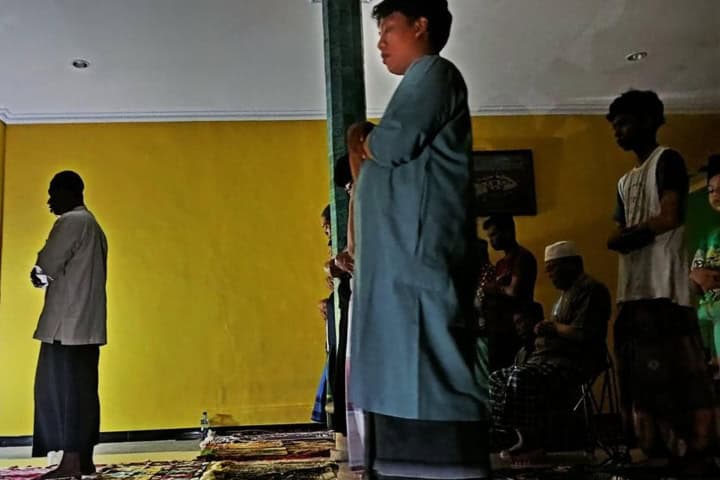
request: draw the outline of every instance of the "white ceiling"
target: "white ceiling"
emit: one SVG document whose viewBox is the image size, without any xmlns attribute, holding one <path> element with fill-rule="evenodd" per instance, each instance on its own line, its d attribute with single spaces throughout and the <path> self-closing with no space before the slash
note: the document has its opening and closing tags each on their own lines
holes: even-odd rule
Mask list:
<svg viewBox="0 0 720 480">
<path fill-rule="evenodd" d="M 321 6 L 306 0 L 0 0 L 0 118 L 9 123 L 68 121 L 105 121 L 297 118 L 325 118 L 325 101 Z M 720 111 L 720 0 L 449 0 L 455 19 L 453 34 L 445 55 L 456 62 L 467 79 L 473 113 L 595 113 L 603 111 L 613 96 L 630 87 L 657 89 L 672 110 Z M 386 73 L 375 50 L 376 28 L 369 16 L 371 5 L 363 5 L 368 108 L 370 115 L 380 114 L 398 80 Z M 635 50 L 648 50 L 649 58 L 633 65 L 623 58 Z M 90 68 L 81 72 L 69 66 L 76 57 L 90 60 Z"/>
</svg>

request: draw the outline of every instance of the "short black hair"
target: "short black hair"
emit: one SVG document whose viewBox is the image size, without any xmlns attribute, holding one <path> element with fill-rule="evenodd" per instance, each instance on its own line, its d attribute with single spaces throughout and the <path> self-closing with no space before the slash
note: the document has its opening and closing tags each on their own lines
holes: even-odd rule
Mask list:
<svg viewBox="0 0 720 480">
<path fill-rule="evenodd" d="M 497 228 L 502 231 L 507 231 L 515 233 L 516 229 L 514 220 L 513 216 L 504 214 L 502 215 L 494 215 L 485 220 L 483 224 L 483 229 L 487 231 L 493 226 Z"/>
<path fill-rule="evenodd" d="M 344 189 L 347 185 L 353 181 L 350 166 L 349 159 L 349 155 L 347 154 L 340 157 L 335 160 L 333 177 L 334 183 L 336 187 Z"/>
<path fill-rule="evenodd" d="M 448 8 L 448 4 L 447 0 L 384 0 L 374 7 L 372 12 L 372 16 L 378 23 L 387 17 L 397 12 L 401 13 L 413 21 L 425 17 L 428 21 L 428 31 L 430 46 L 438 54 L 446 45 L 449 38 L 453 18 Z"/>
<path fill-rule="evenodd" d="M 650 116 L 655 121 L 655 128 L 660 128 L 665 122 L 664 109 L 664 105 L 658 96 L 654 91 L 629 90 L 618 97 L 611 103 L 606 119 L 612 123 L 616 117 L 623 114 L 628 114 L 640 117 Z"/>
<path fill-rule="evenodd" d="M 50 189 L 65 190 L 76 195 L 82 196 L 84 189 L 84 183 L 80 175 L 73 171 L 63 171 L 56 174 L 50 182 Z"/>
<path fill-rule="evenodd" d="M 701 168 L 701 171 L 705 171 L 707 174 L 707 183 L 715 176 L 720 174 L 720 154 L 712 154 L 708 159 L 707 165 Z"/>
<path fill-rule="evenodd" d="M 323 210 L 321 214 L 321 216 L 326 223 L 330 224 L 331 222 L 331 209 L 330 205 L 327 205 Z"/>
</svg>

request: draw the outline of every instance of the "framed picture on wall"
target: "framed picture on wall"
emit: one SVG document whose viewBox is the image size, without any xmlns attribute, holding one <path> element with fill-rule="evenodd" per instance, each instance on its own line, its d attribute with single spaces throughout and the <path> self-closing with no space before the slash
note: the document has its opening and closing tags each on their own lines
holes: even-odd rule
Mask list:
<svg viewBox="0 0 720 480">
<path fill-rule="evenodd" d="M 484 217 L 497 214 L 524 215 L 537 215 L 537 209 L 533 160 L 532 150 L 502 150 L 500 151 L 479 151 L 473 152 L 473 182 L 476 211 L 477 216 Z"/>
</svg>

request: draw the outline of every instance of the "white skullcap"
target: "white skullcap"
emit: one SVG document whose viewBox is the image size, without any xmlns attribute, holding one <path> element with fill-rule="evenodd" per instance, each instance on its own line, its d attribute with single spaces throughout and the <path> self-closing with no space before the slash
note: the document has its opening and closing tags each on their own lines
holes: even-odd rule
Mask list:
<svg viewBox="0 0 720 480">
<path fill-rule="evenodd" d="M 571 257 L 579 257 L 580 255 L 575 243 L 571 241 L 562 241 L 553 244 L 546 247 L 545 252 L 545 262 L 547 262 L 559 259 Z"/>
</svg>

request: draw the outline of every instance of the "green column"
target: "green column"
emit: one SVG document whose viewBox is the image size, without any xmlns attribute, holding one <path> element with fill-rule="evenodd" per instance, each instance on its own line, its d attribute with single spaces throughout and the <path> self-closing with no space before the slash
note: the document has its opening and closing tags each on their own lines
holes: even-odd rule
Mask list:
<svg viewBox="0 0 720 480">
<path fill-rule="evenodd" d="M 364 120 L 366 116 L 362 32 L 362 14 L 360 0 L 322 0 L 323 12 L 325 67 L 327 109 L 327 122 L 330 175 L 330 201 L 332 213 L 333 253 L 336 254 L 344 249 L 346 245 L 347 210 L 348 206 L 347 195 L 342 189 L 336 189 L 333 180 L 334 160 L 347 152 L 345 138 L 347 128 L 353 123 Z"/>
<path fill-rule="evenodd" d="M 350 125 L 366 119 L 362 33 L 362 16 L 360 0 L 322 0 L 324 34 L 325 76 L 327 108 L 327 125 L 330 178 L 329 194 L 331 209 L 332 231 L 332 250 L 334 255 L 345 249 L 347 241 L 348 197 L 343 188 L 336 188 L 334 182 L 334 161 L 347 153 L 346 142 L 346 131 Z M 347 453 L 341 438 L 336 439 L 337 460 L 345 461 Z M 335 294 L 335 331 L 340 332 L 339 324 L 340 320 L 339 295 Z M 333 392 L 329 383 L 328 388 L 328 403 L 333 404 Z M 329 426 L 332 430 L 334 415 L 328 415 Z M 335 408 L 336 415 L 345 409 Z"/>
</svg>

